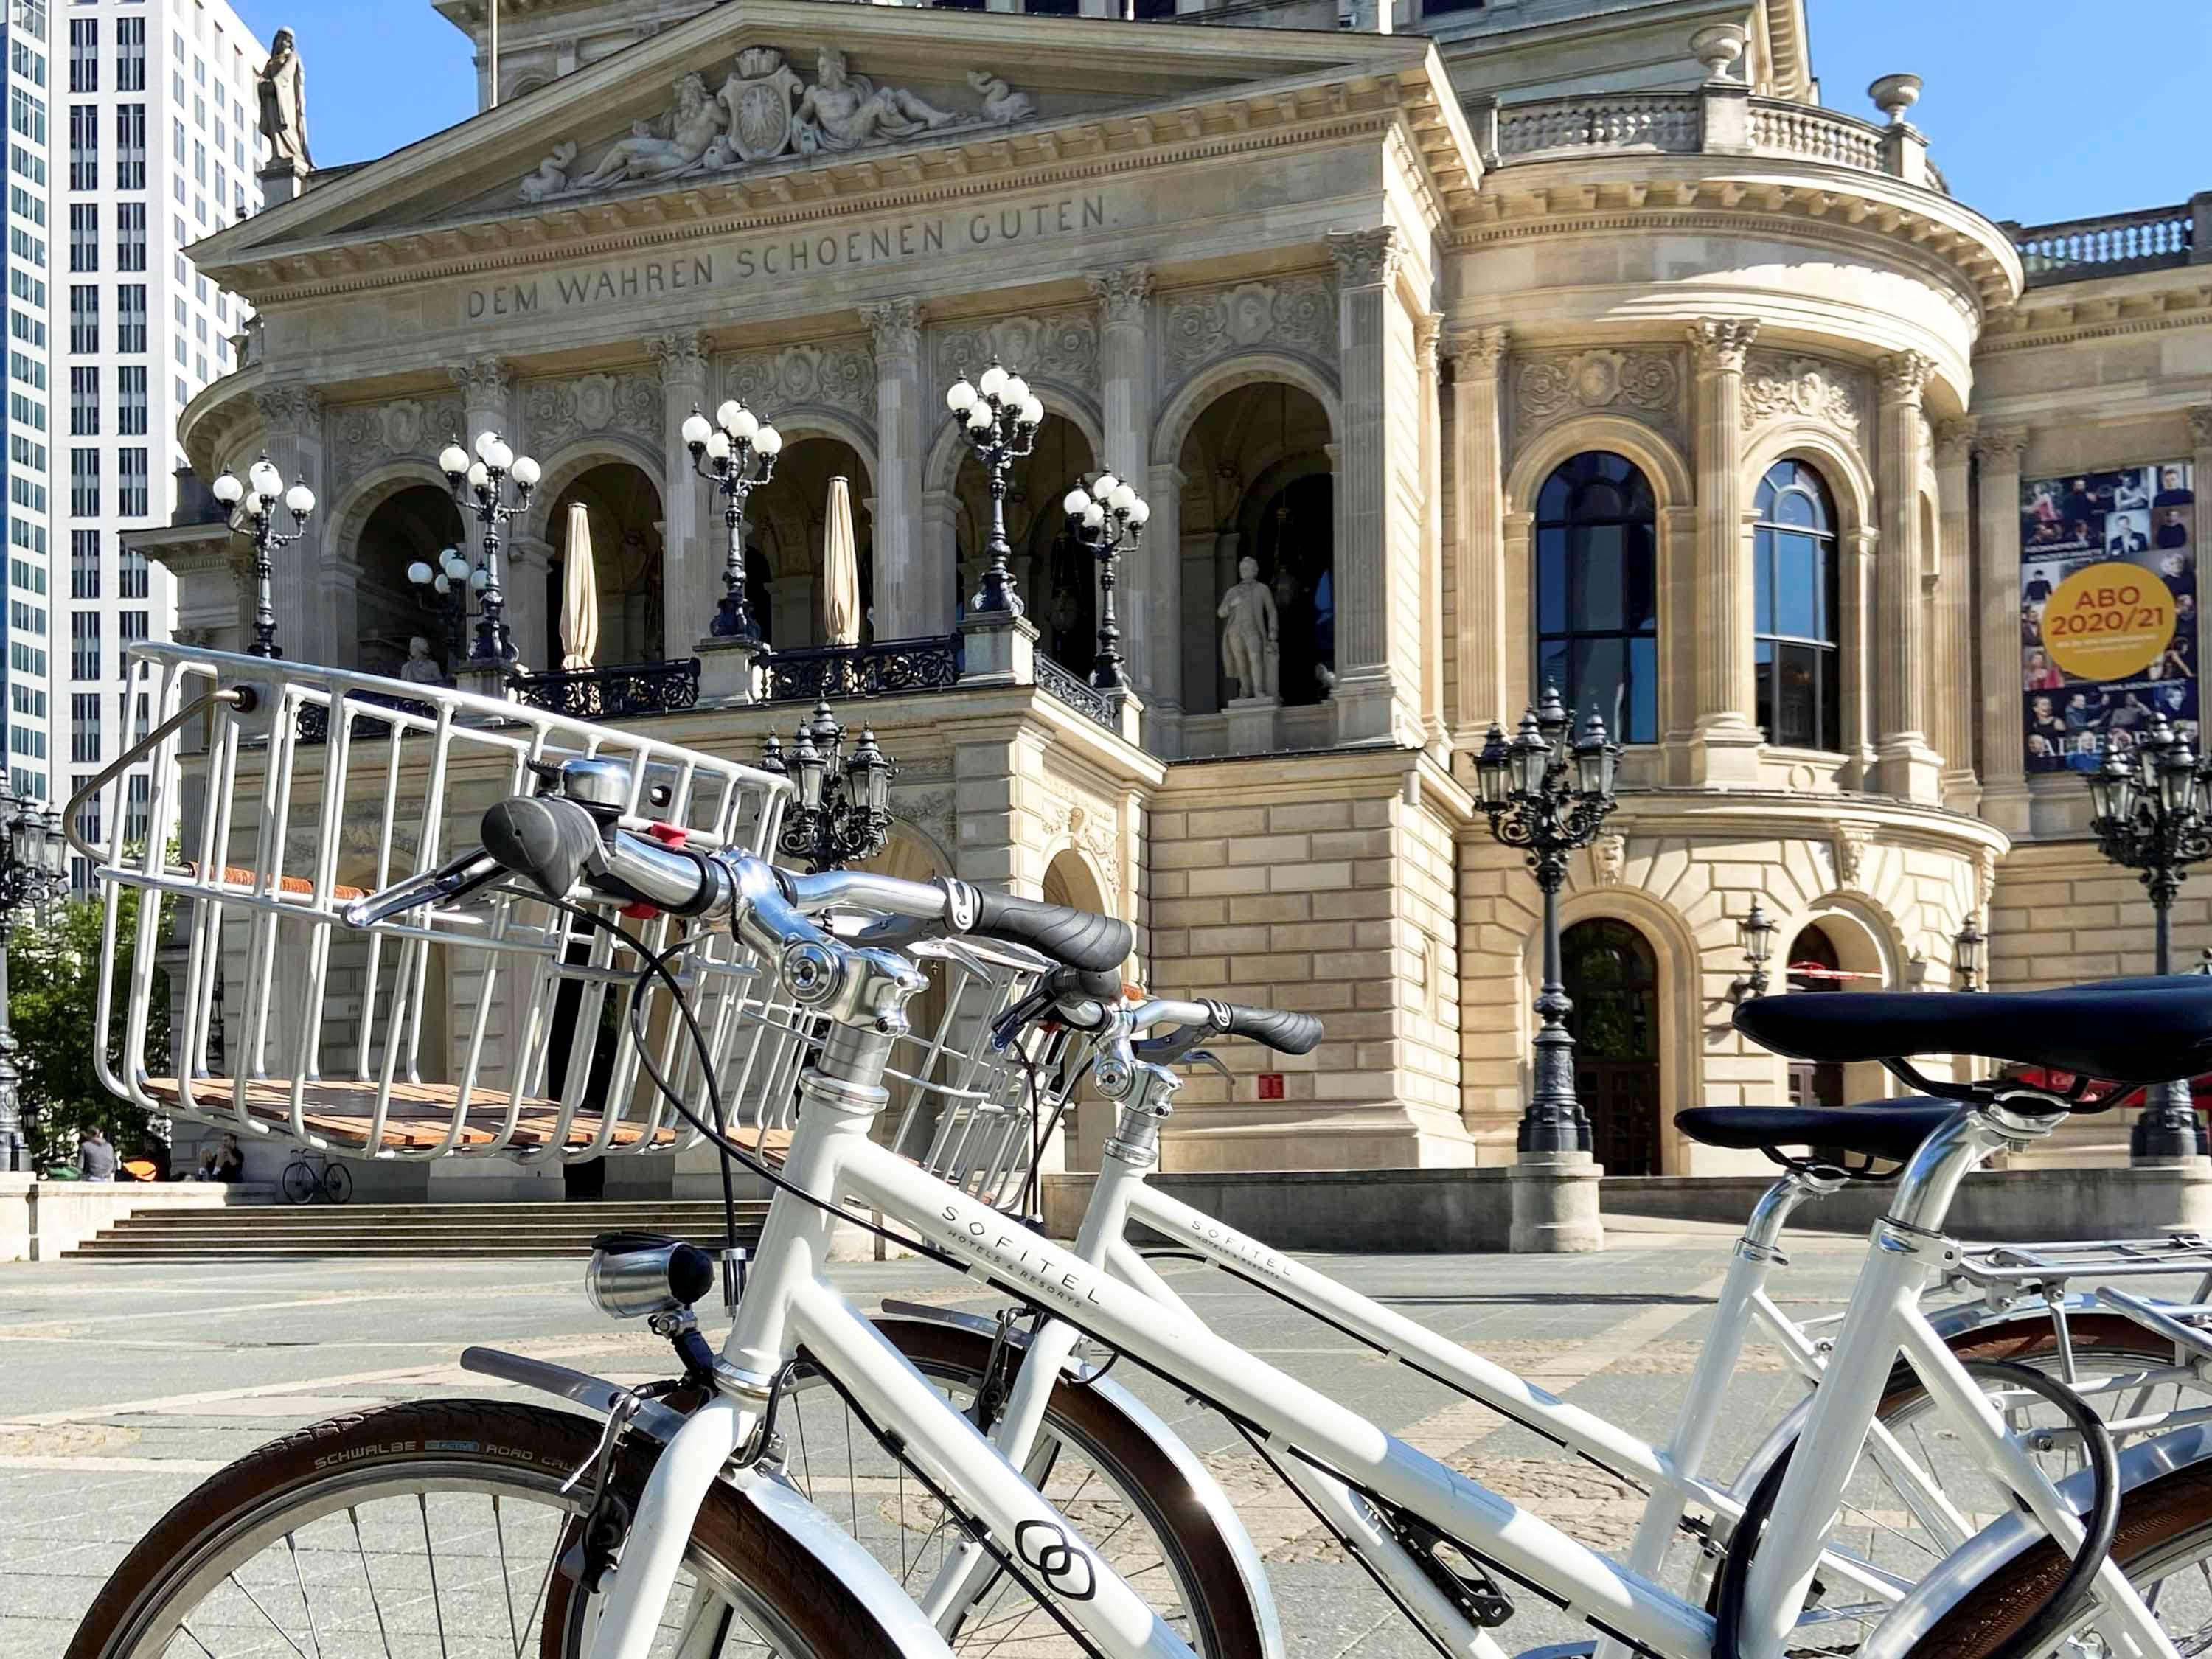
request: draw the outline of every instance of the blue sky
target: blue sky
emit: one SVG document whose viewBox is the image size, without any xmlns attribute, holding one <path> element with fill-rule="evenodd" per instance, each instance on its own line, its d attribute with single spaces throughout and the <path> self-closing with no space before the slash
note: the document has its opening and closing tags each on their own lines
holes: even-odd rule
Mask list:
<svg viewBox="0 0 2212 1659">
<path fill-rule="evenodd" d="M 2212 145 L 2204 139 L 2204 65 L 2212 60 L 2212 0 L 1810 0 L 1814 61 L 1828 105 L 1872 118 L 1863 88 L 1879 75 L 1907 71 L 1923 76 L 1927 88 L 1914 116 L 1956 193 L 1990 216 L 2033 223 L 2175 203 L 2212 186 Z M 420 0 L 233 0 L 264 40 L 287 22 L 296 29 L 308 71 L 311 137 L 318 161 L 327 165 L 382 155 L 464 118 L 473 110 L 474 81 L 466 39 Z"/>
</svg>

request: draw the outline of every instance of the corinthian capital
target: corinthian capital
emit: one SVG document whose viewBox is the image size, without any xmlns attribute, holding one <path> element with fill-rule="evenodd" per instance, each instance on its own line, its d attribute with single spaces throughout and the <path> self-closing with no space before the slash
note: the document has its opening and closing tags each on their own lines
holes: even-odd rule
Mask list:
<svg viewBox="0 0 2212 1659">
<path fill-rule="evenodd" d="M 1697 370 L 1701 373 L 1726 372 L 1741 374 L 1747 355 L 1756 338 L 1759 325 L 1756 320 L 1745 319 L 1703 319 L 1690 325 L 1686 331 Z"/>
<path fill-rule="evenodd" d="M 1876 365 L 1884 401 L 1917 404 L 1936 368 L 1932 359 L 1915 350 L 1881 356 Z"/>
<path fill-rule="evenodd" d="M 487 356 L 449 367 L 449 374 L 453 382 L 462 389 L 465 399 L 472 404 L 504 404 L 511 391 L 514 379 L 508 365 L 498 357 Z"/>
<path fill-rule="evenodd" d="M 1455 374 L 1463 380 L 1478 374 L 1495 377 L 1510 342 L 1509 330 L 1499 325 L 1454 331 L 1444 336 L 1440 349 L 1454 362 Z"/>
<path fill-rule="evenodd" d="M 1146 302 L 1154 289 L 1154 274 L 1148 266 L 1133 265 L 1086 273 L 1085 281 L 1090 292 L 1099 302 L 1103 321 L 1108 325 L 1144 322 Z"/>
<path fill-rule="evenodd" d="M 858 307 L 860 316 L 871 331 L 878 360 L 912 358 L 919 354 L 923 311 L 921 302 L 912 296 L 901 296 L 880 302 L 864 304 Z"/>
<path fill-rule="evenodd" d="M 1932 434 L 1936 463 L 1940 465 L 1963 465 L 1972 445 L 1978 423 L 1975 417 L 1969 416 L 1936 421 L 1934 424 Z"/>
<path fill-rule="evenodd" d="M 663 386 L 703 386 L 706 379 L 711 342 L 697 331 L 682 331 L 648 337 L 645 342 L 647 350 L 656 362 Z"/>
<path fill-rule="evenodd" d="M 1443 316 L 1441 313 L 1418 313 L 1413 320 L 1414 339 L 1417 360 L 1424 371 L 1432 376 L 1436 374 Z"/>
<path fill-rule="evenodd" d="M 1328 240 L 1330 253 L 1337 266 L 1340 286 L 1350 288 L 1388 285 L 1406 256 L 1395 228 L 1388 226 L 1353 231 L 1328 233 Z"/>
<path fill-rule="evenodd" d="M 1999 470 L 2017 471 L 2029 439 L 2028 431 L 2023 428 L 1993 428 L 1978 430 L 1973 440 L 1973 450 L 1985 467 Z"/>
<path fill-rule="evenodd" d="M 2212 447 L 2212 404 L 2190 407 L 2185 410 L 2191 429 L 2195 447 L 2200 450 Z M 2201 481 L 2198 489 L 2205 488 Z"/>
</svg>

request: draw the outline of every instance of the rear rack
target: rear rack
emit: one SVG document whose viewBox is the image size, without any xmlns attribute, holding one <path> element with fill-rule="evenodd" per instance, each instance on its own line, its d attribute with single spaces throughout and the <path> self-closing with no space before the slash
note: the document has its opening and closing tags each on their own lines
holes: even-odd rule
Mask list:
<svg viewBox="0 0 2212 1659">
<path fill-rule="evenodd" d="M 2074 1277 L 2134 1277 L 2191 1273 L 2212 1275 L 2212 1238 L 2194 1232 L 2178 1232 L 2156 1238 L 2029 1243 L 1961 1243 L 1949 1273 L 1955 1277 L 1984 1287 L 2058 1285 Z"/>
</svg>

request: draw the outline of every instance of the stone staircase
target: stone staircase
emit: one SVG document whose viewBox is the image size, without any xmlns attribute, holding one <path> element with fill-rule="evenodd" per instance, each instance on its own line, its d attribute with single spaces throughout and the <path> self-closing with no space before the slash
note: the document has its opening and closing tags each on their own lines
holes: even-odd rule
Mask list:
<svg viewBox="0 0 2212 1659">
<path fill-rule="evenodd" d="M 723 1214 L 720 1200 L 668 1200 L 550 1203 L 358 1204 L 259 1206 L 143 1213 L 125 1218 L 65 1252 L 68 1260 L 241 1261 L 320 1257 L 495 1257 L 582 1258 L 599 1233 L 622 1228 L 653 1231 L 712 1247 L 722 1240 Z M 767 1210 L 765 1201 L 738 1204 L 740 1243 L 756 1242 Z"/>
</svg>

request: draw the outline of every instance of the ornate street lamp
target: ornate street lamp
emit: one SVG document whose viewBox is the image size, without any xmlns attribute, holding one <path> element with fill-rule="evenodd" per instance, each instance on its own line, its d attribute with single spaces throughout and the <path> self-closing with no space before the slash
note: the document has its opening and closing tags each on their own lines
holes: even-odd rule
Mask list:
<svg viewBox="0 0 2212 1659">
<path fill-rule="evenodd" d="M 805 860 L 811 874 L 875 856 L 887 843 L 890 831 L 889 791 L 896 768 L 880 749 L 872 730 L 865 728 L 849 758 L 845 752 L 846 731 L 824 700 L 799 726 L 788 752 L 772 732 L 764 744 L 763 769 L 791 778 L 796 799 L 787 810 L 779 835 L 778 849 L 789 858 Z"/>
<path fill-rule="evenodd" d="M 258 592 L 251 654 L 272 659 L 282 657 L 276 645 L 276 625 L 271 593 L 274 551 L 301 540 L 317 502 L 313 491 L 302 482 L 288 487 L 265 451 L 251 468 L 245 482 L 226 471 L 211 485 L 211 493 L 232 514 L 232 528 L 246 535 L 254 545 L 254 566 Z M 295 529 L 289 534 L 275 529 L 275 516 L 280 502 L 291 514 Z"/>
<path fill-rule="evenodd" d="M 1100 574 L 1100 608 L 1097 653 L 1091 678 L 1093 686 L 1110 692 L 1127 690 L 1115 604 L 1118 559 L 1125 549 L 1133 556 L 1139 547 L 1150 508 L 1132 486 L 1109 472 L 1102 472 L 1071 490 L 1062 501 L 1072 538 L 1097 560 Z"/>
<path fill-rule="evenodd" d="M 2160 714 L 2135 746 L 2134 757 L 2106 743 L 2099 768 L 2086 775 L 2092 804 L 2091 829 L 2102 854 L 2114 863 L 2137 871 L 2154 908 L 2154 972 L 2171 974 L 2170 911 L 2188 866 L 2212 856 L 2212 830 L 2204 815 L 2200 766 L 2188 743 Z M 2179 1080 L 2149 1091 L 2130 1135 L 2130 1155 L 2137 1160 L 2155 1161 L 2194 1156 L 2204 1147 L 2204 1131 L 2196 1115 L 2189 1083 Z"/>
<path fill-rule="evenodd" d="M 471 569 L 467 560 L 456 549 L 449 547 L 441 550 L 435 565 L 420 561 L 410 564 L 406 574 L 420 604 L 443 621 L 449 664 L 458 666 L 467 651 L 467 605 L 470 593 L 482 590 L 489 581 L 488 572 Z"/>
<path fill-rule="evenodd" d="M 517 456 L 495 431 L 485 431 L 474 441 L 475 459 L 455 441 L 442 452 L 438 461 L 456 501 L 480 526 L 481 563 L 470 579 L 478 595 L 475 644 L 468 659 L 475 668 L 503 668 L 519 657 L 504 617 L 504 593 L 501 580 L 499 557 L 502 526 L 526 511 L 540 477 L 539 465 L 528 455 Z M 511 482 L 515 492 L 510 500 L 506 488 Z"/>
<path fill-rule="evenodd" d="M 7 973 L 8 945 L 17 919 L 58 896 L 67 885 L 66 839 L 59 811 L 18 796 L 0 784 L 0 1173 L 30 1173 L 29 1149 L 23 1133 L 20 1098 L 21 1072 L 16 1063 L 17 1043 L 9 1027 Z"/>
<path fill-rule="evenodd" d="M 721 404 L 712 423 L 696 405 L 681 428 L 696 475 L 712 483 L 723 498 L 726 538 L 723 594 L 710 627 L 711 636 L 758 641 L 761 628 L 750 613 L 748 603 L 744 527 L 746 501 L 751 492 L 771 479 L 784 441 L 777 428 L 763 422 L 741 400 L 731 399 Z"/>
<path fill-rule="evenodd" d="M 1004 503 L 1012 463 L 1030 456 L 1045 410 L 1020 375 L 1008 372 L 995 357 L 973 385 L 963 373 L 946 392 L 946 404 L 961 425 L 962 435 L 987 475 L 992 507 L 991 526 L 985 550 L 989 560 L 979 589 L 969 603 L 969 612 L 1021 615 L 1024 608 L 1007 562 L 1010 550 L 1005 532 Z"/>
<path fill-rule="evenodd" d="M 1534 1089 L 1516 1136 L 1516 1149 L 1524 1153 L 1590 1150 L 1590 1126 L 1575 1092 L 1574 1040 L 1565 1024 L 1572 1007 L 1562 981 L 1558 898 L 1571 852 L 1591 843 L 1618 803 L 1613 787 L 1619 747 L 1607 741 L 1602 720 L 1592 714 L 1581 738 L 1569 747 L 1571 721 L 1554 686 L 1547 685 L 1540 706 L 1527 712 L 1512 741 L 1493 722 L 1477 763 L 1478 802 L 1498 842 L 1523 850 L 1543 896 L 1544 981 L 1534 1006 L 1541 1024 L 1534 1039 Z"/>
<path fill-rule="evenodd" d="M 1960 988 L 1966 993 L 1981 990 L 1987 938 L 1979 929 L 1976 917 L 1971 913 L 1954 940 L 1954 964 L 1960 981 Z"/>
<path fill-rule="evenodd" d="M 1765 913 L 1756 896 L 1748 913 L 1738 924 L 1738 939 L 1748 971 L 1730 987 L 1730 1001 L 1738 1003 L 1748 998 L 1762 997 L 1769 992 L 1770 981 L 1765 965 L 1771 956 L 1778 926 Z"/>
</svg>

